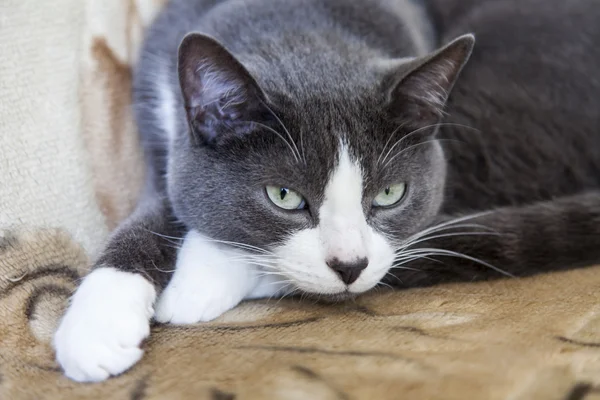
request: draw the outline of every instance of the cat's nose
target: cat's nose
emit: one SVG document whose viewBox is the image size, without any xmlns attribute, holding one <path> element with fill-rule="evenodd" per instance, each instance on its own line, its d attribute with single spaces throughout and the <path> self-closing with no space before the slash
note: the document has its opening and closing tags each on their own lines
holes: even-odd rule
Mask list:
<svg viewBox="0 0 600 400">
<path fill-rule="evenodd" d="M 327 261 L 327 265 L 335 272 L 339 275 L 340 279 L 346 284 L 349 285 L 356 281 L 360 275 L 363 270 L 367 267 L 368 263 L 368 259 L 362 258 L 352 262 L 342 262 L 336 258 Z"/>
</svg>

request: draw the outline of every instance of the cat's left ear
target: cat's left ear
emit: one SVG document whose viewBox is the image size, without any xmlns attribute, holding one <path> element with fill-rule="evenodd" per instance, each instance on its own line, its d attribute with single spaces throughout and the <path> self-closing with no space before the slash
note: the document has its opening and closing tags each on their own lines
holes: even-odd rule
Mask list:
<svg viewBox="0 0 600 400">
<path fill-rule="evenodd" d="M 178 70 L 180 85 L 192 137 L 196 144 L 214 144 L 227 137 L 235 134 L 239 135 L 244 133 L 244 129 L 238 125 L 255 120 L 263 110 L 263 106 L 266 102 L 266 97 L 255 80 L 241 63 L 222 45 L 215 39 L 209 36 L 197 33 L 191 33 L 184 38 L 179 48 L 178 59 Z"/>
<path fill-rule="evenodd" d="M 391 74 L 386 82 L 387 92 L 387 100 L 388 110 L 394 118 L 418 126 L 436 124 L 444 116 L 444 108 L 450 92 L 460 73 L 470 56 L 476 39 L 471 33 L 457 38 L 445 46 L 430 54 L 401 65 L 398 70 Z"/>
</svg>

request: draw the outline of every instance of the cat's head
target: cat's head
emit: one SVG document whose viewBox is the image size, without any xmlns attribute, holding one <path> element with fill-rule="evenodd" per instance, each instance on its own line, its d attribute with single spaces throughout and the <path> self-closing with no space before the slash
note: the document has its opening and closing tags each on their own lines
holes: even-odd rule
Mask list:
<svg viewBox="0 0 600 400">
<path fill-rule="evenodd" d="M 438 212 L 443 199 L 446 165 L 442 149 L 435 136 L 449 92 L 471 53 L 474 37 L 466 34 L 425 57 L 374 62 L 364 66 L 348 65 L 349 74 L 330 77 L 336 83 L 320 86 L 314 82 L 303 83 L 293 77 L 281 77 L 281 86 L 277 86 L 267 71 L 253 73 L 213 38 L 191 33 L 182 42 L 179 53 L 179 75 L 189 129 L 174 139 L 168 174 L 170 196 L 177 216 L 189 226 L 212 238 L 261 248 L 252 260 L 270 272 L 277 272 L 303 292 L 334 295 L 363 292 L 375 286 L 397 262 L 395 253 L 411 236 L 423 229 Z M 352 70 L 358 75 L 354 83 Z"/>
</svg>

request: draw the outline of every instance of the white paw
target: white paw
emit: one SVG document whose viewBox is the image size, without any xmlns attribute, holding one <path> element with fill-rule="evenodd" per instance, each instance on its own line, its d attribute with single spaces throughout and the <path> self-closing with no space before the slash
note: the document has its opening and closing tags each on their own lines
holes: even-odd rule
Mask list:
<svg viewBox="0 0 600 400">
<path fill-rule="evenodd" d="M 190 324 L 198 322 L 204 322 L 212 320 L 234 307 L 242 300 L 241 296 L 233 294 L 227 294 L 233 290 L 218 282 L 211 285 L 194 285 L 192 282 L 174 282 L 168 286 L 159 298 L 156 306 L 155 319 L 160 322 L 165 323 L 169 322 L 175 324 Z"/>
<path fill-rule="evenodd" d="M 220 245 L 202 236 L 194 231 L 190 231 L 186 237 L 178 255 L 176 268 L 173 277 L 159 298 L 156 307 L 155 319 L 162 323 L 188 324 L 212 320 L 234 307 L 248 295 L 257 284 L 256 267 L 243 261 L 243 252 Z"/>
<path fill-rule="evenodd" d="M 98 382 L 125 371 L 135 364 L 142 357 L 143 351 L 139 347 L 142 341 L 150 334 L 149 321 L 153 313 L 152 306 L 156 297 L 154 287 L 141 275 L 117 270 L 112 268 L 99 268 L 90 273 L 83 281 L 73 297 L 71 303 L 56 332 L 53 341 L 57 360 L 67 377 L 80 382 Z"/>
</svg>

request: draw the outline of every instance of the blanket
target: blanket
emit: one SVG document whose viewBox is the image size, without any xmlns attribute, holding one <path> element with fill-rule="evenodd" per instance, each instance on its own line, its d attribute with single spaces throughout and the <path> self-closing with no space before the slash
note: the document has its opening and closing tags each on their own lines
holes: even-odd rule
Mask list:
<svg viewBox="0 0 600 400">
<path fill-rule="evenodd" d="M 145 30 L 164 0 L 56 0 L 52 2 L 5 0 L 0 5 L 0 235 L 0 399 L 500 399 L 600 399 L 600 267 L 493 282 L 456 284 L 404 291 L 377 290 L 348 303 L 326 305 L 300 299 L 262 300 L 245 303 L 212 322 L 188 326 L 154 325 L 141 362 L 128 372 L 100 384 L 79 384 L 62 377 L 49 342 L 70 296 L 102 247 L 108 233 L 132 211 L 143 179 L 142 157 L 130 107 L 131 70 Z"/>
</svg>

